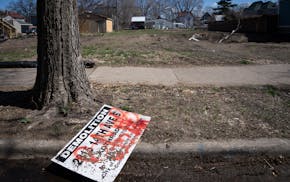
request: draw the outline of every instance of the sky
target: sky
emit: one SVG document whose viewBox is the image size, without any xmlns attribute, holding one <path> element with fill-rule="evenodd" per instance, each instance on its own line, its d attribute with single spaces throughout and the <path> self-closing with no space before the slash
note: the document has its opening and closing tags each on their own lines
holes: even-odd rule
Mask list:
<svg viewBox="0 0 290 182">
<path fill-rule="evenodd" d="M 0 9 L 3 9 L 1 10 L 5 9 L 5 8 L 11 0 L 0 0 Z"/>
<path fill-rule="evenodd" d="M 218 4 L 215 3 L 220 0 L 203 0 L 204 2 L 204 7 L 214 7 Z M 235 4 L 249 4 L 249 5 L 254 2 L 256 1 L 260 1 L 258 0 L 233 0 L 231 1 Z M 278 1 L 276 0 L 269 0 L 272 1 Z M 263 0 L 261 1 L 265 1 L 267 0 Z"/>
<path fill-rule="evenodd" d="M 203 0 L 204 2 L 204 7 L 211 7 L 216 6 L 216 2 L 219 0 Z M 232 0 L 233 3 L 238 4 L 242 4 L 247 3 L 252 4 L 250 3 L 254 2 L 258 0 Z M 0 0 L 0 9 L 3 9 L 1 10 L 5 9 L 5 8 L 9 3 L 10 2 L 14 0 Z"/>
</svg>

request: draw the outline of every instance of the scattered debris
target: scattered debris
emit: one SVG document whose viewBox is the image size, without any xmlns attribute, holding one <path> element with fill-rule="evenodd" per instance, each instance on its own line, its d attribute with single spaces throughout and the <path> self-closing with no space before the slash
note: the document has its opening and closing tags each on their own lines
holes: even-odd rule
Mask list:
<svg viewBox="0 0 290 182">
<path fill-rule="evenodd" d="M 200 170 L 204 170 L 202 169 L 204 168 L 199 165 L 196 165 L 195 164 L 194 169 Z"/>
<path fill-rule="evenodd" d="M 209 169 L 210 171 L 215 173 L 219 173 L 218 169 L 215 167 L 213 167 Z"/>
<path fill-rule="evenodd" d="M 26 118 L 23 118 L 18 121 L 21 123 L 26 124 L 31 122 L 30 119 Z"/>
<path fill-rule="evenodd" d="M 201 40 L 196 39 L 200 37 L 200 35 L 198 34 L 194 34 L 193 36 L 189 38 L 190 41 L 193 40 L 197 42 Z"/>
<path fill-rule="evenodd" d="M 219 41 L 218 43 L 222 43 L 224 41 L 228 39 L 234 34 L 241 28 L 241 23 L 240 18 L 237 26 L 236 29 L 232 30 L 231 34 L 228 35 L 224 37 L 220 40 Z"/>
<path fill-rule="evenodd" d="M 169 142 L 171 139 L 172 138 L 168 138 L 164 140 L 165 143 Z M 147 131 L 149 129 L 148 127 Z"/>
<path fill-rule="evenodd" d="M 87 120 L 83 120 L 77 119 L 71 118 L 73 119 L 69 119 L 68 121 L 65 121 L 65 124 L 68 125 L 75 125 L 87 123 Z"/>
<path fill-rule="evenodd" d="M 87 59 L 84 59 L 83 62 L 85 66 L 85 68 L 93 68 L 95 66 L 95 62 L 91 60 Z"/>
<path fill-rule="evenodd" d="M 216 167 L 212 167 L 211 169 L 210 167 L 210 171 L 216 170 Z"/>
<path fill-rule="evenodd" d="M 272 165 L 265 159 L 264 160 L 268 166 L 271 171 L 272 171 L 272 175 L 276 177 L 278 176 L 278 173 Z"/>
</svg>

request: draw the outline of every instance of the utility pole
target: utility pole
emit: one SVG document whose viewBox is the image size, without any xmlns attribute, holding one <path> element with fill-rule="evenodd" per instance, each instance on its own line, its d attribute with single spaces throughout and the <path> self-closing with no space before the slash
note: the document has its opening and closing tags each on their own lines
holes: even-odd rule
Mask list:
<svg viewBox="0 0 290 182">
<path fill-rule="evenodd" d="M 116 7 L 116 16 L 115 14 L 116 20 L 116 30 L 119 31 L 119 27 L 118 14 L 118 0 L 114 1 L 117 3 L 115 3 Z"/>
</svg>

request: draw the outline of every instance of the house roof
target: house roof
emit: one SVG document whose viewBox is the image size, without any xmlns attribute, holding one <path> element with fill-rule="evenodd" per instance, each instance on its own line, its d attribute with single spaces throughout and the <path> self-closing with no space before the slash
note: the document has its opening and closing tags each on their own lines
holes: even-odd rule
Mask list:
<svg viewBox="0 0 290 182">
<path fill-rule="evenodd" d="M 248 9 L 254 11 L 258 11 L 260 8 L 261 10 L 261 8 L 263 4 L 263 2 L 262 1 L 259 1 L 252 3 L 249 7 Z"/>
<path fill-rule="evenodd" d="M 278 12 L 278 8 L 276 4 L 270 1 L 266 2 L 258 1 L 253 3 L 248 7 L 249 8 L 244 9 L 244 15 L 261 15 L 266 14 L 264 15 L 271 14 L 277 14 Z"/>
<path fill-rule="evenodd" d="M 249 7 L 249 9 L 257 11 L 263 9 L 276 8 L 276 4 L 270 1 L 266 2 L 259 1 L 252 3 Z"/>
<path fill-rule="evenodd" d="M 101 15 L 91 12 L 85 12 L 81 14 L 80 13 L 79 17 L 85 19 L 89 19 L 98 20 L 96 21 L 101 20 L 111 20 L 112 22 L 112 19 L 107 17 L 103 15 Z"/>
<path fill-rule="evenodd" d="M 178 12 L 177 17 L 183 17 L 188 15 L 192 16 L 194 15 L 190 12 L 186 11 L 181 11 L 183 12 Z"/>
<path fill-rule="evenodd" d="M 33 25 L 30 23 L 28 23 L 24 20 L 16 20 L 19 24 L 24 25 Z"/>
<path fill-rule="evenodd" d="M 14 19 L 24 19 L 24 16 L 21 15 L 16 12 L 10 11 L 9 12 L 8 10 L 7 15 L 13 18 Z"/>
</svg>

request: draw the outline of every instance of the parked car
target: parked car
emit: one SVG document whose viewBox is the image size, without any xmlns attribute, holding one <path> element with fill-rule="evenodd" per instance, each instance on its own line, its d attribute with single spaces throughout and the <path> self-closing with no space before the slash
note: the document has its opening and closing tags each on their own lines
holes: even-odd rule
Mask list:
<svg viewBox="0 0 290 182">
<path fill-rule="evenodd" d="M 132 30 L 143 29 L 145 29 L 145 24 L 140 22 L 133 22 L 133 24 L 132 22 L 130 26 Z"/>
<path fill-rule="evenodd" d="M 26 34 L 29 35 L 37 35 L 37 28 L 33 27 L 35 28 L 31 28 L 27 30 Z"/>
<path fill-rule="evenodd" d="M 137 29 L 145 29 L 145 23 L 146 19 L 145 16 L 135 16 L 137 17 L 133 17 L 131 18 L 131 22 L 130 26 L 132 30 Z"/>
<path fill-rule="evenodd" d="M 187 27 L 182 23 L 174 23 L 174 28 L 178 28 L 183 29 Z"/>
</svg>

